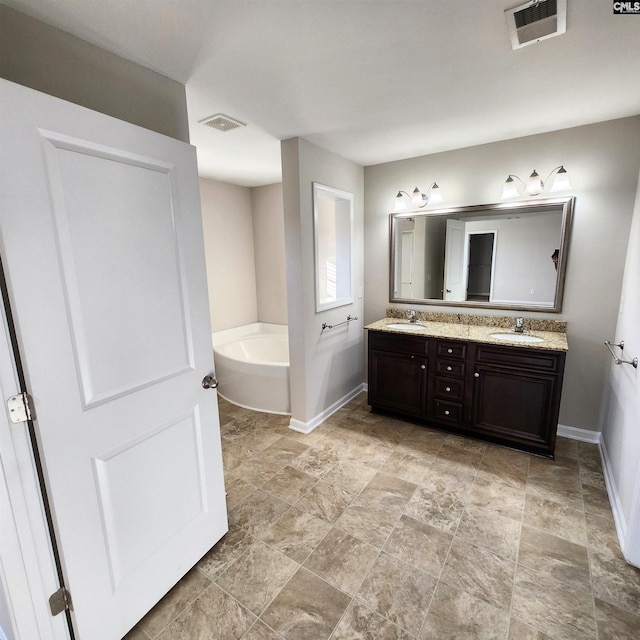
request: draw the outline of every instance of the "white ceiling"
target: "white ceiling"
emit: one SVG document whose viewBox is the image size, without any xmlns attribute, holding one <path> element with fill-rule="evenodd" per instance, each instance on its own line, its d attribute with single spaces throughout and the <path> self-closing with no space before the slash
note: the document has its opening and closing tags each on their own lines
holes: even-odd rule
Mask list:
<svg viewBox="0 0 640 640">
<path fill-rule="evenodd" d="M 280 181 L 280 140 L 299 136 L 364 166 L 632 115 L 640 114 L 640 15 L 614 15 L 610 0 L 568 0 L 567 33 L 512 52 L 503 11 L 522 2 L 511 0 L 1 0 L 8 5 L 187 85 L 191 141 L 197 148 L 201 176 L 253 187 Z M 245 128 L 222 133 L 197 123 L 219 111 L 248 124 Z"/>
</svg>

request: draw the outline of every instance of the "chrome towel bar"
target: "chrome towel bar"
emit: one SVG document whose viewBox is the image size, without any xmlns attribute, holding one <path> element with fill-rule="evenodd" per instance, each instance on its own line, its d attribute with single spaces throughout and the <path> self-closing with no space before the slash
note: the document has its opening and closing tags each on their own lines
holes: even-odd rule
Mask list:
<svg viewBox="0 0 640 640">
<path fill-rule="evenodd" d="M 359 318 L 352 316 L 348 315 L 346 320 L 342 322 L 332 325 L 325 322 L 322 325 L 322 332 L 326 329 L 332 329 L 339 326 L 346 324 L 347 324 L 351 321 L 357 320 Z"/>
<path fill-rule="evenodd" d="M 615 364 L 619 365 L 622 364 L 629 364 L 636 368 L 638 367 L 638 358 L 636 357 L 631 360 L 625 360 L 618 358 L 613 349 L 613 347 L 618 347 L 622 353 L 624 346 L 624 341 L 622 340 L 618 343 L 613 343 L 607 340 L 604 343 L 609 350 L 614 360 Z"/>
</svg>

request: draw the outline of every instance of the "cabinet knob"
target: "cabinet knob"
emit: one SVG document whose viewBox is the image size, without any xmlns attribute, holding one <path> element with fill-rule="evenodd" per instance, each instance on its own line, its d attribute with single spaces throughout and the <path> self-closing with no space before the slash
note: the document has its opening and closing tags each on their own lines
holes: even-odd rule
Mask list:
<svg viewBox="0 0 640 640">
<path fill-rule="evenodd" d="M 474 377 L 479 378 L 480 376 L 481 375 L 477 372 L 475 372 L 474 375 Z"/>
<path fill-rule="evenodd" d="M 450 416 L 450 412 L 449 410 L 445 410 L 444 413 L 444 414 L 448 416 L 449 414 Z"/>
<path fill-rule="evenodd" d="M 448 371 L 452 371 L 452 367 L 451 366 L 447 366 L 446 369 Z"/>
<path fill-rule="evenodd" d="M 451 390 L 451 388 L 450 387 L 446 387 L 445 390 L 446 392 L 450 392 Z"/>
<path fill-rule="evenodd" d="M 450 347 L 447 351 L 449 354 L 453 353 L 453 351 Z"/>
<path fill-rule="evenodd" d="M 422 370 L 426 369 L 426 365 L 422 364 L 421 367 Z"/>
</svg>

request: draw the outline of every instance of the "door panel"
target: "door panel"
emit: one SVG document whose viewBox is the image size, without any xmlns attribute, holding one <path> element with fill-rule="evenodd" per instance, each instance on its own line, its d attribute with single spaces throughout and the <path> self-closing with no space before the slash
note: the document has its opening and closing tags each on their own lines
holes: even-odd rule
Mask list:
<svg viewBox="0 0 640 640">
<path fill-rule="evenodd" d="M 465 281 L 466 270 L 465 249 L 465 223 L 457 220 L 447 220 L 446 235 L 446 243 L 444 277 L 444 283 L 445 289 L 443 293 L 443 299 L 453 301 L 461 301 L 465 299 L 466 284 Z"/>
<path fill-rule="evenodd" d="M 0 80 L 0 189 L 0 242 L 27 382 L 36 404 L 36 428 L 66 581 L 74 603 L 72 618 L 80 639 L 119 640 L 197 561 L 227 530 L 216 392 L 202 389 L 201 379 L 214 370 L 195 153 L 191 146 L 8 82 Z"/>
<path fill-rule="evenodd" d="M 44 132 L 43 137 L 46 170 L 52 199 L 52 209 L 66 301 L 85 406 L 103 402 L 193 367 L 193 346 L 189 330 L 190 322 L 184 285 L 184 266 L 180 254 L 174 213 L 180 209 L 175 196 L 175 170 L 169 165 L 118 150 Z M 157 279 L 163 287 L 148 286 Z M 153 327 L 153 331 L 139 331 L 145 327 Z"/>
<path fill-rule="evenodd" d="M 114 589 L 157 549 L 208 509 L 205 481 L 206 475 L 202 445 L 201 423 L 197 415 L 193 414 L 172 424 L 165 426 L 93 459 L 98 498 L 107 542 L 108 559 L 111 571 L 112 583 Z M 167 459 L 183 471 L 179 477 L 167 473 L 165 466 Z M 136 529 L 129 528 L 126 523 L 137 522 Z M 146 514 L 144 519 L 138 518 L 140 513 Z"/>
</svg>

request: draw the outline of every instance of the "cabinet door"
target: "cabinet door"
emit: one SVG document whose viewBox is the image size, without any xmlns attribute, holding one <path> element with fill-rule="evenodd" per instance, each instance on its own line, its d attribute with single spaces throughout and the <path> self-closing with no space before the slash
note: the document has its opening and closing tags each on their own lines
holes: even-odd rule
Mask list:
<svg viewBox="0 0 640 640">
<path fill-rule="evenodd" d="M 495 438 L 534 452 L 545 454 L 553 454 L 555 440 L 557 409 L 556 403 L 558 379 L 556 375 L 533 372 L 526 372 L 475 365 L 472 413 L 472 428 Z"/>
<path fill-rule="evenodd" d="M 427 366 L 427 359 L 419 356 L 374 350 L 369 350 L 369 403 L 374 407 L 418 417 L 424 416 L 426 408 Z"/>
</svg>

